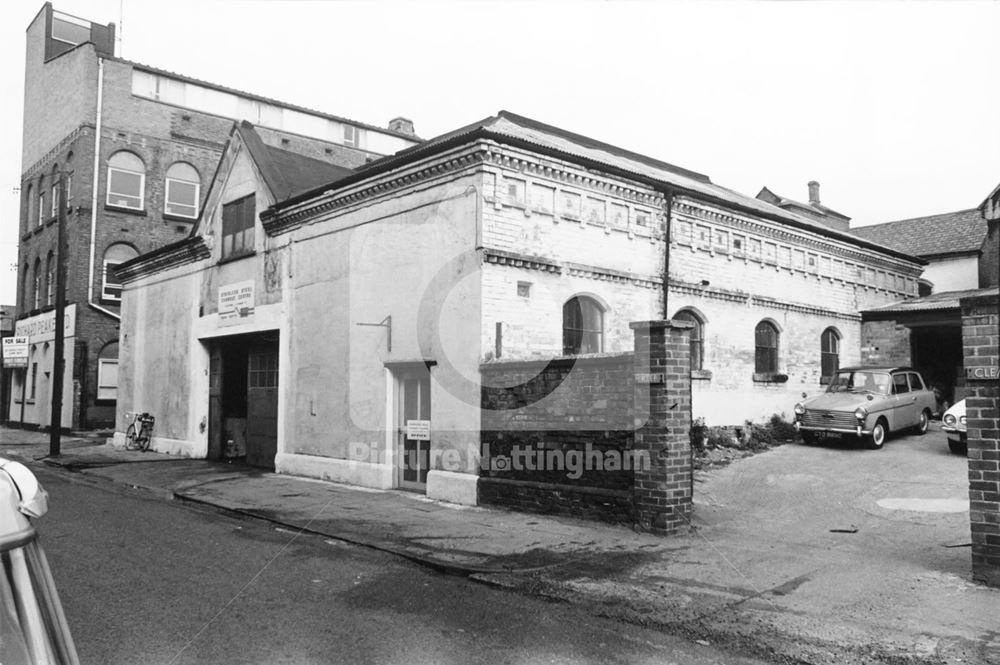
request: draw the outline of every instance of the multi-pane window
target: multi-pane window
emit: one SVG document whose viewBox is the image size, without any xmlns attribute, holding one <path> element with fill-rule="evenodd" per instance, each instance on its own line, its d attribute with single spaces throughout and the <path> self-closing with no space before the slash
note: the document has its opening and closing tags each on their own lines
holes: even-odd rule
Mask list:
<svg viewBox="0 0 1000 665">
<path fill-rule="evenodd" d="M 779 333 L 775 325 L 768 321 L 762 321 L 755 327 L 755 372 L 761 374 L 778 373 L 778 351 Z"/>
<path fill-rule="evenodd" d="M 273 388 L 278 386 L 278 355 L 276 351 L 272 353 L 251 353 L 249 357 L 249 388 Z"/>
<path fill-rule="evenodd" d="M 38 309 L 41 305 L 41 281 L 42 277 L 41 270 L 41 261 L 37 257 L 34 264 L 33 281 L 33 309 Z"/>
<path fill-rule="evenodd" d="M 51 191 L 50 212 L 50 217 L 56 217 L 58 214 L 58 208 L 60 200 L 60 187 L 59 180 L 54 180 Z"/>
<path fill-rule="evenodd" d="M 603 310 L 597 302 L 591 298 L 584 296 L 578 296 L 570 299 L 563 307 L 563 354 L 572 355 L 591 353 L 598 353 L 603 351 L 603 332 L 604 314 Z"/>
<path fill-rule="evenodd" d="M 254 231 L 256 215 L 255 210 L 255 196 L 252 194 L 234 201 L 223 205 L 222 234 L 222 258 L 235 257 L 252 253 L 254 248 Z"/>
<path fill-rule="evenodd" d="M 189 163 L 177 162 L 170 166 L 166 173 L 165 210 L 166 214 L 193 219 L 197 219 L 200 187 L 200 178 L 198 172 Z"/>
<path fill-rule="evenodd" d="M 46 213 L 45 182 L 44 177 L 39 179 L 38 188 L 38 203 L 36 211 L 37 215 L 36 223 L 40 226 L 44 223 Z"/>
<path fill-rule="evenodd" d="M 46 305 L 54 305 L 55 287 L 55 268 L 56 266 L 54 254 L 50 251 L 48 254 L 46 266 Z"/>
<path fill-rule="evenodd" d="M 704 323 L 699 316 L 690 310 L 681 310 L 673 317 L 678 320 L 688 321 L 694 324 L 690 334 L 690 364 L 691 370 L 703 370 L 704 344 Z"/>
<path fill-rule="evenodd" d="M 117 400 L 119 355 L 118 342 L 113 342 L 108 344 L 100 351 L 98 359 L 97 400 Z"/>
<path fill-rule="evenodd" d="M 361 147 L 361 129 L 352 125 L 345 124 L 343 127 L 344 131 L 344 145 L 354 147 Z"/>
<path fill-rule="evenodd" d="M 821 382 L 828 382 L 836 373 L 839 368 L 839 357 L 840 337 L 836 330 L 832 328 L 828 328 L 821 334 Z"/>
<path fill-rule="evenodd" d="M 26 197 L 25 202 L 26 214 L 25 218 L 28 225 L 30 225 L 32 221 L 33 208 L 34 204 L 34 193 L 32 185 L 28 184 L 26 191 Z"/>
<path fill-rule="evenodd" d="M 103 301 L 120 302 L 122 286 L 116 272 L 117 266 L 137 256 L 138 252 L 132 246 L 122 243 L 116 243 L 109 246 L 104 254 L 103 265 L 103 275 L 101 296 Z"/>
<path fill-rule="evenodd" d="M 108 163 L 107 205 L 125 208 L 140 210 L 144 209 L 144 192 L 145 170 L 143 162 L 135 155 L 129 152 L 121 151 L 111 156 Z"/>
</svg>

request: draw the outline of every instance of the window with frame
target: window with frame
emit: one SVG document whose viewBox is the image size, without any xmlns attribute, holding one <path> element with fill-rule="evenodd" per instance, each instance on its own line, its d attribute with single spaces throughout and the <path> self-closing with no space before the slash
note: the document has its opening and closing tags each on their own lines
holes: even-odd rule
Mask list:
<svg viewBox="0 0 1000 665">
<path fill-rule="evenodd" d="M 563 355 L 574 355 L 592 353 L 599 353 L 603 351 L 603 336 L 604 310 L 594 299 L 584 296 L 576 296 L 567 301 L 563 307 Z"/>
<path fill-rule="evenodd" d="M 30 401 L 35 401 L 37 380 L 38 366 L 38 362 L 32 362 L 31 367 L 29 390 L 27 399 Z"/>
<path fill-rule="evenodd" d="M 39 179 L 37 195 L 38 197 L 37 210 L 36 208 L 37 216 L 36 222 L 39 227 L 44 223 L 46 212 L 45 202 L 46 202 L 44 186 L 45 188 L 45 182 L 44 177 Z"/>
<path fill-rule="evenodd" d="M 66 14 L 57 11 L 53 11 L 51 21 L 51 38 L 58 41 L 73 45 L 77 45 L 91 40 L 91 22 Z"/>
<path fill-rule="evenodd" d="M 918 373 L 914 372 L 908 373 L 911 391 L 918 391 L 926 389 L 924 382 L 923 384 L 922 377 Z"/>
<path fill-rule="evenodd" d="M 144 210 L 145 167 L 141 159 L 134 154 L 126 151 L 120 151 L 111 156 L 108 162 L 108 175 L 106 205 L 136 210 Z"/>
<path fill-rule="evenodd" d="M 833 328 L 828 328 L 821 334 L 821 383 L 828 383 L 839 369 L 839 358 L 840 336 L 838 332 Z"/>
<path fill-rule="evenodd" d="M 674 319 L 691 322 L 695 326 L 691 329 L 690 338 L 690 367 L 692 371 L 703 370 L 704 344 L 704 323 L 700 317 L 691 310 L 686 309 L 680 311 L 675 314 Z"/>
<path fill-rule="evenodd" d="M 55 268 L 56 266 L 54 254 L 51 250 L 47 255 L 46 270 L 46 305 L 50 306 L 54 304 L 55 288 Z"/>
<path fill-rule="evenodd" d="M 41 261 L 37 257 L 34 264 L 33 281 L 33 304 L 32 309 L 39 309 L 41 305 L 41 281 L 42 277 L 41 272 Z"/>
<path fill-rule="evenodd" d="M 34 191 L 32 185 L 28 184 L 26 188 L 25 207 L 25 218 L 27 226 L 30 230 L 30 225 L 33 219 L 34 203 Z"/>
<path fill-rule="evenodd" d="M 256 217 L 255 208 L 255 195 L 252 194 L 223 205 L 222 224 L 222 242 L 221 259 L 236 257 L 252 254 L 254 250 L 254 233 Z"/>
<path fill-rule="evenodd" d="M 352 125 L 345 124 L 343 127 L 343 141 L 346 146 L 361 148 L 362 130 L 359 128 Z"/>
<path fill-rule="evenodd" d="M 197 219 L 198 213 L 200 186 L 200 176 L 196 169 L 189 164 L 182 162 L 176 162 L 169 167 L 166 174 L 164 214 L 191 219 Z"/>
<path fill-rule="evenodd" d="M 53 218 L 57 216 L 59 211 L 58 207 L 60 203 L 60 177 L 58 165 L 54 165 L 51 173 L 52 182 L 50 196 L 50 202 L 49 217 Z"/>
<path fill-rule="evenodd" d="M 98 357 L 97 378 L 97 392 L 96 399 L 101 400 L 116 400 L 118 387 L 119 346 L 117 342 L 111 342 L 101 350 Z"/>
<path fill-rule="evenodd" d="M 123 243 L 116 243 L 109 246 L 104 253 L 103 263 L 101 299 L 106 302 L 120 302 L 121 298 L 122 286 L 116 272 L 118 265 L 138 256 L 138 252 L 131 246 Z"/>
<path fill-rule="evenodd" d="M 900 372 L 892 375 L 892 394 L 904 394 L 909 392 L 909 388 L 907 374 Z"/>
<path fill-rule="evenodd" d="M 778 355 L 779 333 L 776 326 L 768 321 L 762 321 L 755 327 L 755 372 L 759 374 L 773 374 L 778 372 Z"/>
</svg>

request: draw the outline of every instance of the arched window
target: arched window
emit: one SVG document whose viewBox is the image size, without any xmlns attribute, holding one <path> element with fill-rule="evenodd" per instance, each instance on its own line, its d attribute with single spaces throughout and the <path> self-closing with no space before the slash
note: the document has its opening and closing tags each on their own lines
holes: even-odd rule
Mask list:
<svg viewBox="0 0 1000 665">
<path fill-rule="evenodd" d="M 39 227 L 45 222 L 46 209 L 45 202 L 46 204 L 45 189 L 45 178 L 43 176 L 39 178 L 37 194 L 38 201 L 36 222 Z"/>
<path fill-rule="evenodd" d="M 49 216 L 51 218 L 58 216 L 58 209 L 60 198 L 60 177 L 58 164 L 54 164 L 52 170 L 52 183 L 51 188 Z"/>
<path fill-rule="evenodd" d="M 821 383 L 828 383 L 835 374 L 839 368 L 839 361 L 840 335 L 835 328 L 830 327 L 823 331 L 821 338 Z"/>
<path fill-rule="evenodd" d="M 56 264 L 54 258 L 54 253 L 49 250 L 46 263 L 46 305 L 54 305 L 55 287 L 55 268 Z"/>
<path fill-rule="evenodd" d="M 103 267 L 102 300 L 108 302 L 120 302 L 122 286 L 115 272 L 115 268 L 122 263 L 138 256 L 138 252 L 132 246 L 122 243 L 116 243 L 109 246 L 104 253 Z"/>
<path fill-rule="evenodd" d="M 30 229 L 30 225 L 33 223 L 34 199 L 35 192 L 32 185 L 28 184 L 26 188 L 25 211 L 26 228 Z"/>
<path fill-rule="evenodd" d="M 33 286 L 32 309 L 39 309 L 41 305 L 41 292 L 42 288 L 41 281 L 42 277 L 41 272 L 41 263 L 40 258 L 36 258 L 34 263 L 33 278 Z"/>
<path fill-rule="evenodd" d="M 572 355 L 591 353 L 598 353 L 603 351 L 603 326 L 604 312 L 600 305 L 594 299 L 584 296 L 576 296 L 567 301 L 563 307 L 563 354 Z"/>
<path fill-rule="evenodd" d="M 117 342 L 111 342 L 103 347 L 98 355 L 97 390 L 97 400 L 116 400 L 118 387 L 118 365 L 119 347 Z"/>
<path fill-rule="evenodd" d="M 164 212 L 169 215 L 193 219 L 197 218 L 200 188 L 200 177 L 196 169 L 188 163 L 178 162 L 170 166 L 166 173 L 165 204 Z"/>
<path fill-rule="evenodd" d="M 21 308 L 20 311 L 22 313 L 31 309 L 31 289 L 32 281 L 29 264 L 25 263 L 23 267 L 22 276 Z"/>
<path fill-rule="evenodd" d="M 771 322 L 764 320 L 757 324 L 755 331 L 755 372 L 759 374 L 778 373 L 778 354 L 779 332 L 776 326 Z"/>
<path fill-rule="evenodd" d="M 704 322 L 693 310 L 685 309 L 676 313 L 673 318 L 679 320 L 688 321 L 694 324 L 690 334 L 690 362 L 691 370 L 703 370 L 704 344 Z"/>
<path fill-rule="evenodd" d="M 121 151 L 111 156 L 108 162 L 107 205 L 125 208 L 140 210 L 144 209 L 144 191 L 145 169 L 144 165 L 140 158 L 131 152 Z"/>
</svg>

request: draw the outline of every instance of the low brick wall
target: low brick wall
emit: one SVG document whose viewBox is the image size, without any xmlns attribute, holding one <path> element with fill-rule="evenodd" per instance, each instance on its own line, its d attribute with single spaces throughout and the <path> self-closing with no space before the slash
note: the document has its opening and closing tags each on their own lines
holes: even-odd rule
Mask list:
<svg viewBox="0 0 1000 665">
<path fill-rule="evenodd" d="M 558 358 L 545 361 L 497 361 L 481 365 L 483 413 L 481 439 L 484 464 L 479 483 L 479 503 L 526 511 L 562 514 L 633 525 L 663 533 L 677 530 L 689 517 L 691 501 L 689 331 L 689 324 L 662 322 L 634 323 L 636 353 Z"/>
<path fill-rule="evenodd" d="M 961 300 L 967 386 L 966 409 L 968 437 L 969 491 L 973 579 L 1000 588 L 1000 350 L 1000 296 L 994 294 Z"/>
</svg>

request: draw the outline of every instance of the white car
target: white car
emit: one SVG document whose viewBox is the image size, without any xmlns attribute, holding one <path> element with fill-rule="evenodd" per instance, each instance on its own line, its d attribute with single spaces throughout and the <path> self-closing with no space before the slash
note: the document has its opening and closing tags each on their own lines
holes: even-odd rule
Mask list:
<svg viewBox="0 0 1000 665">
<path fill-rule="evenodd" d="M 949 408 L 942 417 L 942 429 L 948 434 L 948 444 L 951 451 L 956 454 L 967 455 L 967 449 L 966 401 L 962 399 Z"/>
</svg>

